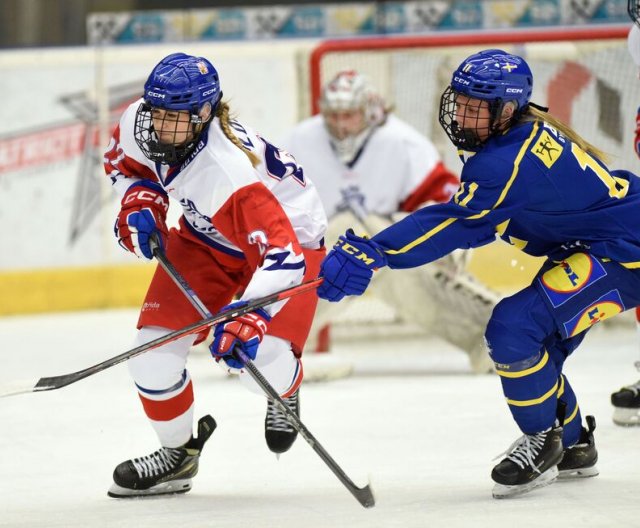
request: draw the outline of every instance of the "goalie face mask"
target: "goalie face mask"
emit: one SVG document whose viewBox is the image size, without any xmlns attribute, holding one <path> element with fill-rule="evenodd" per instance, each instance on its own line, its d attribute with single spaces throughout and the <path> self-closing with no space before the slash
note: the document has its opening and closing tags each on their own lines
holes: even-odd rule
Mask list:
<svg viewBox="0 0 640 528">
<path fill-rule="evenodd" d="M 342 163 L 348 165 L 352 163 L 375 128 L 384 122 L 387 112 L 383 99 L 374 91 L 366 77 L 352 70 L 346 70 L 340 72 L 324 87 L 320 101 L 320 108 L 333 150 Z"/>
</svg>

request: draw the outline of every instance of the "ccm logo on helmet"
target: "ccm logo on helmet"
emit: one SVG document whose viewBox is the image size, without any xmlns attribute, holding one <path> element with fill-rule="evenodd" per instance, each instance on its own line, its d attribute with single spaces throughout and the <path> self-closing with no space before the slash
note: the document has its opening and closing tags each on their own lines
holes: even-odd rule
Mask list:
<svg viewBox="0 0 640 528">
<path fill-rule="evenodd" d="M 160 98 L 164 99 L 165 97 L 165 95 L 163 94 L 151 91 L 149 91 L 148 94 L 151 97 Z"/>
<path fill-rule="evenodd" d="M 212 88 L 214 89 L 211 89 L 202 93 L 202 96 L 206 96 L 210 94 L 215 92 L 216 90 L 216 88 Z"/>
<path fill-rule="evenodd" d="M 520 88 L 506 88 L 505 92 L 508 93 L 522 93 L 524 89 Z"/>
<path fill-rule="evenodd" d="M 461 83 L 465 85 L 469 85 L 470 83 L 469 81 L 459 77 L 455 76 L 454 77 L 454 81 L 457 82 Z"/>
</svg>

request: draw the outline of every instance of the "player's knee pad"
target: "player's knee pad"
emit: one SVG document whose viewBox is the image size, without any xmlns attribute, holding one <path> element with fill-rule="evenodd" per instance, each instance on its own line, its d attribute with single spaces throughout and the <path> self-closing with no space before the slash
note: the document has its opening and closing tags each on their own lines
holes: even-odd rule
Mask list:
<svg viewBox="0 0 640 528">
<path fill-rule="evenodd" d="M 486 329 L 485 337 L 489 347 L 491 356 L 494 362 L 507 364 L 524 360 L 538 353 L 542 348 L 545 341 L 555 330 L 555 324 L 546 306 L 534 288 L 528 287 L 514 295 L 501 300 L 494 308 Z"/>
<path fill-rule="evenodd" d="M 128 365 L 131 376 L 138 387 L 147 391 L 166 391 L 177 390 L 184 382 L 186 361 L 189 349 L 193 342 L 195 336 L 187 336 L 139 355 L 129 360 Z M 134 343 L 136 347 L 168 334 L 169 330 L 158 327 L 144 327 L 139 330 Z"/>
</svg>

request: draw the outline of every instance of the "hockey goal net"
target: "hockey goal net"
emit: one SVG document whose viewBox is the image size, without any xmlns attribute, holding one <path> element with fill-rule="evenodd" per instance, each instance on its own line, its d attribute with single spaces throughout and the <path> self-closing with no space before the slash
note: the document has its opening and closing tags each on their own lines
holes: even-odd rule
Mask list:
<svg viewBox="0 0 640 528">
<path fill-rule="evenodd" d="M 627 52 L 626 41 L 629 25 L 553 29 L 464 33 L 439 33 L 428 35 L 349 39 L 322 42 L 309 54 L 302 93 L 302 115 L 317 114 L 321 86 L 341 69 L 354 69 L 368 76 L 376 88 L 393 107 L 395 114 L 433 140 L 449 168 L 457 172 L 461 168 L 455 149 L 441 130 L 438 121 L 439 97 L 450 80 L 451 73 L 465 57 L 481 49 L 500 48 L 525 57 L 534 73 L 533 102 L 550 107 L 551 112 L 610 155 L 612 168 L 625 168 L 637 172 L 640 166 L 633 149 L 636 110 L 640 102 L 638 71 Z M 537 267 L 538 259 L 529 259 L 504 244 L 495 244 L 474 252 L 469 264 L 471 273 L 501 293 L 513 291 L 527 284 Z M 403 332 L 405 327 L 385 300 L 368 293 L 341 323 L 332 325 L 333 337 L 364 335 L 373 328 L 380 334 Z M 424 301 L 407 292 L 407 301 L 419 306 Z"/>
</svg>

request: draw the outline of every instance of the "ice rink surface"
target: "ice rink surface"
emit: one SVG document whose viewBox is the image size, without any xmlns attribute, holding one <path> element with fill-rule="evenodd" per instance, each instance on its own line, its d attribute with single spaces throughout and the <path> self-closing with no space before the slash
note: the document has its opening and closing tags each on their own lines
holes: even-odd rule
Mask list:
<svg viewBox="0 0 640 528">
<path fill-rule="evenodd" d="M 263 436 L 265 402 L 222 373 L 205 354 L 192 354 L 189 364 L 196 388 L 196 416 L 212 413 L 219 425 L 203 452 L 199 473 L 189 494 L 166 498 L 118 500 L 106 496 L 114 467 L 123 460 L 150 453 L 158 447 L 123 364 L 62 389 L 0 399 L 0 527 L 214 527 L 289 528 L 494 527 L 640 527 L 640 428 L 623 429 L 611 423 L 610 392 L 639 378 L 632 364 L 638 357 L 638 345 L 631 325 L 594 329 L 567 364 L 565 371 L 578 395 L 583 414 L 594 414 L 598 421 L 596 440 L 600 456 L 598 477 L 555 484 L 512 500 L 492 500 L 490 472 L 495 458 L 519 436 L 503 400 L 496 375 L 472 376 L 464 354 L 435 339 L 388 341 L 365 347 L 341 345 L 332 357 L 355 364 L 354 376 L 336 381 L 304 384 L 301 393 L 302 421 L 358 486 L 370 479 L 378 500 L 375 508 L 366 511 L 352 497 L 302 438 L 279 461 L 266 447 Z M 0 319 L 0 382 L 67 374 L 129 350 L 137 312 L 125 310 Z"/>
</svg>

